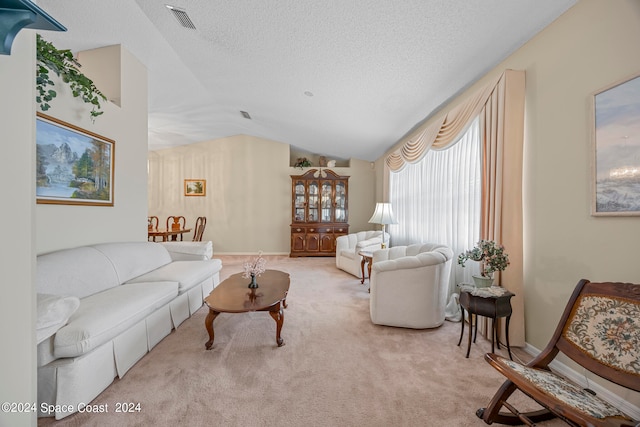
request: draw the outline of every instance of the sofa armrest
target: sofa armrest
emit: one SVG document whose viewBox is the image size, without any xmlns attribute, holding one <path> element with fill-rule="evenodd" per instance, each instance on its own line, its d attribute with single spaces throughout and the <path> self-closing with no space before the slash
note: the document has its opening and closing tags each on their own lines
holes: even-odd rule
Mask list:
<svg viewBox="0 0 640 427">
<path fill-rule="evenodd" d="M 341 235 L 336 238 L 336 254 L 340 253 L 344 250 L 356 248 L 355 247 L 356 242 L 354 234 L 350 234 L 346 235 Z"/>
<path fill-rule="evenodd" d="M 210 260 L 213 254 L 212 243 L 211 241 L 204 241 L 200 242 L 164 242 L 160 243 L 166 248 L 173 261 L 196 260 Z"/>
<path fill-rule="evenodd" d="M 64 326 L 73 313 L 80 307 L 80 299 L 75 296 L 71 296 L 67 295 L 63 296 L 37 293 L 37 300 L 36 329 L 36 336 L 38 344 L 57 332 L 57 330 Z"/>
</svg>

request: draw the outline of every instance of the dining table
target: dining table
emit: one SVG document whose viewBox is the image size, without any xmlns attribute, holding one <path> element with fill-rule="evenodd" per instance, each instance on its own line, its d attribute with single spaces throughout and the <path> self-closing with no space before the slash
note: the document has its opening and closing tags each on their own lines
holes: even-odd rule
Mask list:
<svg viewBox="0 0 640 427">
<path fill-rule="evenodd" d="M 153 238 L 154 242 L 157 237 L 161 237 L 163 242 L 171 240 L 172 241 L 177 241 L 178 235 L 182 235 L 191 231 L 191 228 L 179 228 L 175 229 L 171 228 L 170 229 L 152 228 L 148 228 L 148 238 Z"/>
</svg>

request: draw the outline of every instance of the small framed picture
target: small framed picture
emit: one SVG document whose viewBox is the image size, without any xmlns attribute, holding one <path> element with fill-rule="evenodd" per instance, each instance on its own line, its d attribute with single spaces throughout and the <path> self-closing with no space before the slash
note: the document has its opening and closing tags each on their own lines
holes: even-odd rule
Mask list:
<svg viewBox="0 0 640 427">
<path fill-rule="evenodd" d="M 593 178 L 592 216 L 640 216 L 640 74 L 614 83 L 596 92 L 593 97 Z"/>
<path fill-rule="evenodd" d="M 202 179 L 184 179 L 184 196 L 206 196 L 206 180 Z"/>
</svg>

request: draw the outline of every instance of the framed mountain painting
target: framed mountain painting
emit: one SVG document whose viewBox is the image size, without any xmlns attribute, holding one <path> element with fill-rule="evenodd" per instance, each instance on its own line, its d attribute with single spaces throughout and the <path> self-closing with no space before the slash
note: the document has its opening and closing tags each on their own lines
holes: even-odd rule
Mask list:
<svg viewBox="0 0 640 427">
<path fill-rule="evenodd" d="M 46 115 L 37 112 L 36 129 L 36 201 L 40 204 L 48 204 L 114 206 L 114 159 L 115 141 Z"/>
</svg>

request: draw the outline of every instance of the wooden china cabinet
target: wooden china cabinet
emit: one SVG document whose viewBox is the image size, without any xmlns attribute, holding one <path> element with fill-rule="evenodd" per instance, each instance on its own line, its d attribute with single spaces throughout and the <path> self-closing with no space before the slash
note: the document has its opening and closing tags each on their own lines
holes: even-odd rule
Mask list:
<svg viewBox="0 0 640 427">
<path fill-rule="evenodd" d="M 348 234 L 348 176 L 341 176 L 330 170 L 322 170 L 312 169 L 301 175 L 292 175 L 292 213 L 291 236 L 291 257 L 308 256 L 335 256 L 336 237 Z"/>
</svg>

